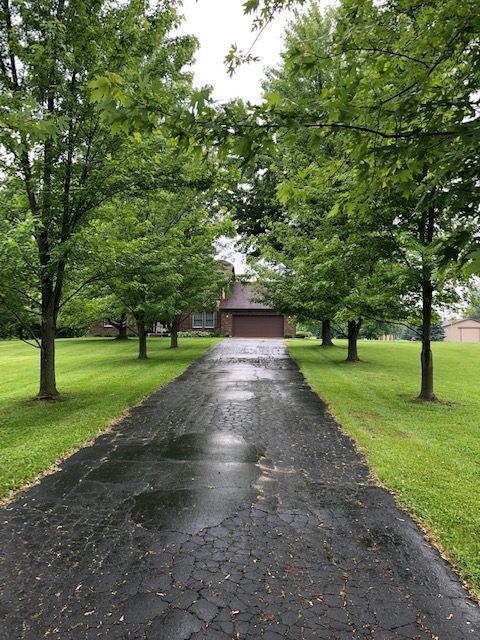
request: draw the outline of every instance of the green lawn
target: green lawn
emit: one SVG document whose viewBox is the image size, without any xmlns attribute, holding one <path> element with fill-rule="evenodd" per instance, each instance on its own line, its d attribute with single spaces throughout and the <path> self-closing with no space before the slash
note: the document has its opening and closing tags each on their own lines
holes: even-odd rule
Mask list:
<svg viewBox="0 0 480 640">
<path fill-rule="evenodd" d="M 437 396 L 444 402 L 433 404 L 411 402 L 419 390 L 419 343 L 361 341 L 359 351 L 362 362 L 354 365 L 345 363 L 345 346 L 340 340 L 336 348 L 320 349 L 316 340 L 289 340 L 288 347 L 311 386 L 328 404 L 332 413 L 356 441 L 367 458 L 371 468 L 385 486 L 397 494 L 398 503 L 411 513 L 440 545 L 476 593 L 480 596 L 480 344 L 437 343 L 433 346 Z"/>
<path fill-rule="evenodd" d="M 32 400 L 38 386 L 38 350 L 18 341 L 0 342 L 0 497 L 32 480 L 59 458 L 96 436 L 114 420 L 152 391 L 164 385 L 184 371 L 186 367 L 209 349 L 218 340 L 210 338 L 182 338 L 178 349 L 170 351 L 168 339 L 149 339 L 149 360 L 141 361 L 136 360 L 137 342 L 134 338 L 125 343 L 105 338 L 82 339 L 57 340 L 57 383 L 63 395 L 61 400 L 54 402 L 41 402 Z"/>
</svg>

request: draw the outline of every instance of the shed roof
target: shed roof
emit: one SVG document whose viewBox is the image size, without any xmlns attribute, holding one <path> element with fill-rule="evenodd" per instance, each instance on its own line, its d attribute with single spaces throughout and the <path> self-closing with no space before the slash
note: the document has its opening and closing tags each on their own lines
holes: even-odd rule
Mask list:
<svg viewBox="0 0 480 640">
<path fill-rule="evenodd" d="M 220 301 L 219 307 L 221 310 L 225 309 L 248 310 L 252 309 L 263 310 L 272 310 L 270 306 L 263 304 L 265 303 L 255 301 L 255 297 L 258 297 L 259 293 L 258 287 L 253 284 L 243 284 L 239 282 L 235 282 L 227 298 Z"/>
<path fill-rule="evenodd" d="M 455 320 L 449 321 L 447 321 L 443 323 L 443 327 L 453 326 L 460 323 L 467 322 L 471 322 L 476 323 L 480 325 L 480 318 L 470 317 L 468 318 L 463 318 Z"/>
</svg>

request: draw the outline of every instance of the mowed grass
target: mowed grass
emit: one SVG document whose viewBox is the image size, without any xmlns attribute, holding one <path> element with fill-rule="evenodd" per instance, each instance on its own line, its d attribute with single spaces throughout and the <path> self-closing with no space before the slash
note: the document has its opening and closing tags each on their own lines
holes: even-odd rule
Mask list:
<svg viewBox="0 0 480 640">
<path fill-rule="evenodd" d="M 476 596 L 480 596 L 480 344 L 435 343 L 433 347 L 436 385 L 436 393 L 442 402 L 432 404 L 411 401 L 418 395 L 420 381 L 419 344 L 411 342 L 359 342 L 359 354 L 363 361 L 356 364 L 345 363 L 346 347 L 340 340 L 335 348 L 321 349 L 317 340 L 290 340 L 287 347 L 311 386 L 328 405 L 332 413 L 365 454 L 371 468 L 385 486 L 396 493 L 398 503 L 413 515 L 439 544 L 473 589 Z"/>
<path fill-rule="evenodd" d="M 136 359 L 138 344 L 135 339 L 123 342 L 105 338 L 57 340 L 57 385 L 62 394 L 61 399 L 54 402 L 31 400 L 38 390 L 39 351 L 19 341 L 0 342 L 0 497 L 31 481 L 58 459 L 90 440 L 149 393 L 161 387 L 183 372 L 191 363 L 206 352 L 218 340 L 211 338 L 180 338 L 178 350 L 169 349 L 169 340 L 154 338 L 148 341 L 149 359 L 143 362 Z"/>
</svg>

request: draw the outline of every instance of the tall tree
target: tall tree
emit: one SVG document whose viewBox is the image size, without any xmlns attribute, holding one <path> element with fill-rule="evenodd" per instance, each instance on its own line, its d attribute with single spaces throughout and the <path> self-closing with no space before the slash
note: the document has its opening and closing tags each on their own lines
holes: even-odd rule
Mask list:
<svg viewBox="0 0 480 640">
<path fill-rule="evenodd" d="M 474 91 L 480 79 L 476 58 L 479 51 L 474 27 L 479 24 L 480 14 L 477 3 L 465 2 L 460 10 L 450 2 L 419 3 L 413 15 L 408 1 L 380 7 L 367 0 L 359 4 L 344 0 L 337 15 L 336 27 L 328 56 L 343 55 L 343 79 L 326 98 L 331 116 L 340 113 L 360 141 L 351 151 L 359 166 L 355 187 L 348 192 L 348 199 L 371 209 L 386 196 L 397 209 L 392 236 L 411 279 L 411 293 L 421 307 L 421 362 L 422 378 L 419 398 L 434 401 L 433 360 L 430 342 L 434 307 L 453 294 L 457 262 L 468 261 L 479 234 L 479 196 L 472 142 L 478 132 Z M 348 95 L 348 102 L 339 102 Z"/>
<path fill-rule="evenodd" d="M 302 319 L 315 319 L 324 321 L 324 345 L 331 344 L 329 325 L 334 316 L 347 322 L 349 339 L 348 361 L 358 361 L 357 340 L 364 313 L 382 315 L 386 308 L 385 299 L 389 300 L 389 313 L 398 306 L 392 298 L 392 284 L 386 285 L 389 269 L 385 266 L 391 250 L 391 242 L 382 227 L 389 212 L 377 212 L 377 221 L 354 207 L 341 212 L 339 198 L 352 182 L 351 173 L 354 169 L 350 157 L 350 138 L 345 134 L 328 138 L 307 130 L 292 131 L 287 120 L 276 129 L 276 138 L 268 156 L 264 149 L 256 153 L 251 172 L 252 176 L 247 188 L 242 184 L 238 187 L 239 197 L 233 200 L 235 216 L 240 221 L 240 229 L 255 233 L 244 241 L 254 254 L 260 252 L 262 259 L 276 266 L 270 270 L 260 269 L 266 282 L 268 299 L 277 307 Z M 318 104 L 318 96 L 332 89 L 340 79 L 341 66 L 337 59 L 332 59 L 306 76 L 297 74 L 294 57 L 299 42 L 314 40 L 316 49 L 322 52 L 331 42 L 332 20 L 330 14 L 324 18 L 315 7 L 310 14 L 296 23 L 287 38 L 283 65 L 277 70 L 271 71 L 265 85 L 266 104 L 274 110 L 281 108 L 283 114 L 312 109 Z M 276 200 L 276 206 L 264 207 L 263 213 L 258 205 L 257 185 L 261 185 L 260 193 L 264 202 Z M 382 287 L 382 295 L 373 289 L 376 285 Z"/>
<path fill-rule="evenodd" d="M 140 176 L 132 159 L 122 152 L 132 123 L 145 124 L 146 102 L 154 93 L 157 113 L 166 111 L 182 94 L 187 82 L 181 72 L 183 65 L 190 61 L 195 45 L 191 38 L 169 38 L 169 31 L 179 22 L 170 2 L 160 2 L 153 6 L 145 0 L 112 3 L 105 0 L 33 0 L 27 3 L 20 0 L 5 0 L 0 9 L 0 94 L 2 170 L 22 182 L 26 198 L 25 219 L 30 222 L 36 253 L 28 279 L 36 282 L 35 306 L 40 314 L 40 399 L 53 399 L 58 395 L 55 376 L 55 336 L 65 283 L 69 276 L 77 234 L 88 217 L 110 198 L 138 186 Z M 97 105 L 107 103 L 111 109 L 100 111 Z"/>
<path fill-rule="evenodd" d="M 221 262 L 215 259 L 215 242 L 224 232 L 228 232 L 228 223 L 213 220 L 210 212 L 204 210 L 186 216 L 178 226 L 176 230 L 177 247 L 171 267 L 178 277 L 177 281 L 171 295 L 162 301 L 162 310 L 159 318 L 168 328 L 170 332 L 172 349 L 178 347 L 178 334 L 181 323 L 192 311 L 211 311 L 215 309 L 221 296 L 221 291 L 228 286 L 231 274 L 224 269 Z"/>
<path fill-rule="evenodd" d="M 157 162 L 162 168 L 159 175 L 153 173 L 148 180 L 150 191 L 134 196 L 119 198 L 106 208 L 103 222 L 92 224 L 90 231 L 96 246 L 93 271 L 135 320 L 139 341 L 139 359 L 147 359 L 147 335 L 154 322 L 160 321 L 167 325 L 172 335 L 172 346 L 176 346 L 176 336 L 183 315 L 189 311 L 213 305 L 218 299 L 220 285 L 215 259 L 214 241 L 227 227 L 210 207 L 215 177 L 215 164 L 207 159 L 198 160 L 188 151 L 180 151 L 173 141 L 156 136 L 153 141 L 138 143 L 136 158 L 141 157 L 142 153 L 150 154 L 152 144 L 156 149 Z"/>
</svg>

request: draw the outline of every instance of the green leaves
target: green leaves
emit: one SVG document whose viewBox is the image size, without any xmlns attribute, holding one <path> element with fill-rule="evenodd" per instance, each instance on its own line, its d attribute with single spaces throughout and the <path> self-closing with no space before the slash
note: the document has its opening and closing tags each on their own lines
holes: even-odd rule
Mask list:
<svg viewBox="0 0 480 640">
<path fill-rule="evenodd" d="M 279 92 L 268 92 L 264 95 L 264 99 L 268 107 L 278 107 L 282 104 L 283 100 L 283 95 Z"/>
<path fill-rule="evenodd" d="M 235 71 L 239 66 L 244 64 L 248 64 L 252 62 L 258 62 L 260 59 L 256 56 L 250 53 L 246 53 L 239 50 L 237 44 L 232 44 L 225 58 L 225 62 L 227 69 L 228 75 L 232 77 Z"/>
<path fill-rule="evenodd" d="M 143 181 L 141 187 L 123 195 L 104 207 L 101 217 L 90 224 L 90 243 L 94 248 L 91 269 L 100 274 L 103 287 L 99 294 L 103 299 L 107 290 L 117 301 L 116 307 L 123 305 L 128 312 L 146 324 L 158 321 L 171 324 L 178 315 L 195 308 L 213 307 L 218 298 L 219 283 L 214 242 L 220 234 L 232 231 L 229 222 L 215 216 L 211 206 L 207 207 L 213 196 L 212 191 L 215 184 L 216 171 L 211 159 L 197 162 L 192 150 L 181 150 L 176 143 L 157 134 L 143 137 L 138 141 L 130 141 L 130 153 Z"/>
<path fill-rule="evenodd" d="M 165 114 L 174 113 L 179 104 L 186 109 L 191 91 L 191 75 L 185 68 L 191 60 L 196 45 L 194 37 L 172 37 L 171 31 L 178 23 L 177 9 L 169 2 L 149 3 L 135 0 L 124 2 L 77 0 L 73 3 L 12 0 L 5 5 L 12 15 L 12 29 L 4 19 L 1 53 L 0 135 L 3 183 L 0 192 L 2 202 L 0 225 L 6 219 L 11 242 L 21 257 L 12 272 L 0 255 L 0 273 L 4 267 L 15 277 L 1 278 L 0 297 L 4 297 L 8 282 L 23 293 L 16 295 L 15 315 L 19 318 L 31 317 L 30 306 L 42 297 L 43 321 L 48 309 L 48 325 L 54 325 L 66 286 L 68 295 L 75 295 L 78 275 L 97 267 L 101 273 L 104 266 L 96 262 L 94 237 L 103 229 L 100 220 L 106 213 L 106 204 L 116 198 L 128 198 L 139 193 L 148 194 L 158 187 L 160 170 L 154 159 L 157 148 L 146 153 L 148 133 L 165 123 Z M 125 267 L 137 268 L 134 252 L 152 258 L 151 247 L 139 238 L 131 247 L 130 261 Z M 171 172 L 162 173 L 162 188 L 173 181 Z M 20 233 L 27 219 L 31 224 L 30 234 Z M 104 238 L 102 249 L 108 262 L 108 238 Z M 37 316 L 34 324 L 41 325 L 42 318 Z M 51 361 L 47 371 L 54 370 Z M 119 238 L 115 250 L 122 244 Z"/>
<path fill-rule="evenodd" d="M 337 217 L 340 211 L 341 205 L 342 204 L 338 201 L 337 201 L 328 212 L 327 215 L 328 218 L 333 218 Z"/>
<path fill-rule="evenodd" d="M 202 113 L 209 102 L 211 98 L 211 91 L 210 87 L 204 87 L 203 89 L 194 91 L 191 93 L 190 103 L 196 113 Z"/>
<path fill-rule="evenodd" d="M 245 0 L 243 4 L 244 12 L 247 13 L 252 13 L 257 10 L 260 4 L 260 0 Z"/>
<path fill-rule="evenodd" d="M 107 72 L 106 74 L 90 81 L 87 86 L 91 91 L 90 98 L 92 102 L 97 103 L 111 101 L 117 101 L 123 106 L 129 106 L 132 101 L 126 94 L 123 88 L 125 85 L 124 79 L 119 75 L 115 73 Z"/>
<path fill-rule="evenodd" d="M 480 276 L 480 246 L 479 248 L 473 249 L 467 256 L 465 268 L 465 272 L 468 277 L 473 275 Z"/>
</svg>

